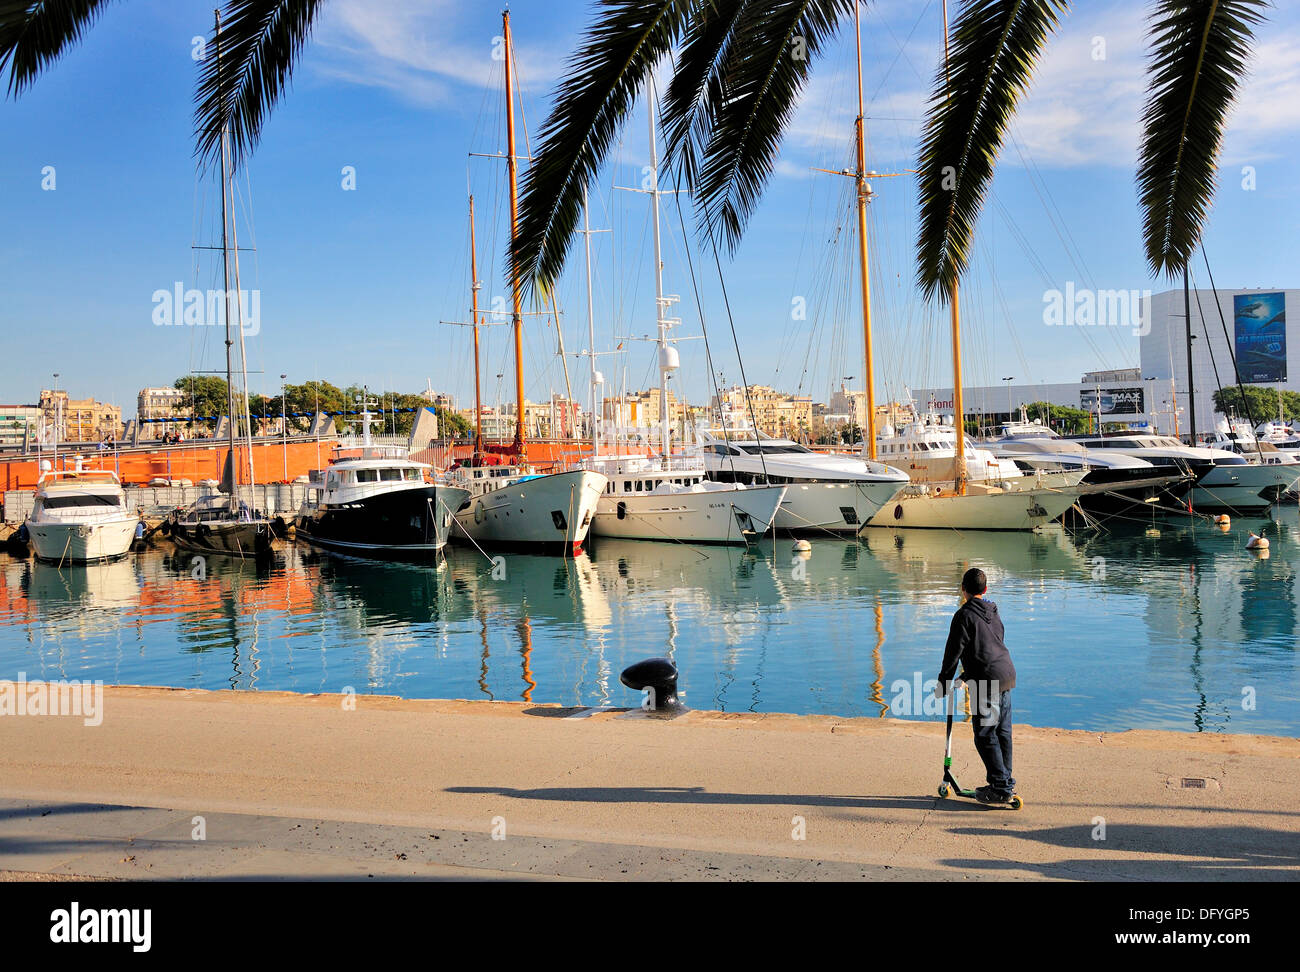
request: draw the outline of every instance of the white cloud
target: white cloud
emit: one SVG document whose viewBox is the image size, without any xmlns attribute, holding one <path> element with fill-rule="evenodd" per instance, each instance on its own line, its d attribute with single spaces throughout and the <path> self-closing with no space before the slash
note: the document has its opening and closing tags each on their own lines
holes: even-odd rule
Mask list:
<svg viewBox="0 0 1300 972">
<path fill-rule="evenodd" d="M 463 6 L 451 0 L 429 0 L 421 5 L 402 0 L 333 0 L 313 44 L 320 55 L 313 66 L 327 76 L 349 83 L 387 88 L 418 104 L 440 104 L 452 101 L 463 86 L 481 88 L 500 84 L 500 63 L 492 57 L 499 49 L 500 28 L 482 31 L 480 37 L 464 25 Z M 540 48 L 517 36 L 514 44 L 520 84 L 535 97 L 548 93 L 561 72 L 566 52 Z"/>
</svg>

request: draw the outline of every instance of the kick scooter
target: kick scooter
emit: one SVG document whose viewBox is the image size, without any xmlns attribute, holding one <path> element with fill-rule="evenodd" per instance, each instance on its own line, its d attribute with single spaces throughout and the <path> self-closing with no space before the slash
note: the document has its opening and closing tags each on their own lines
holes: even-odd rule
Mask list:
<svg viewBox="0 0 1300 972">
<path fill-rule="evenodd" d="M 951 754 L 955 699 L 955 686 L 947 694 L 946 705 L 947 723 L 946 744 L 943 780 L 938 788 L 938 795 L 942 798 L 949 797 L 950 790 L 954 795 L 977 800 L 976 790 L 970 789 L 962 789 L 951 772 L 952 758 Z M 992 809 L 1000 809 L 1021 810 L 1023 802 L 1020 796 L 1014 794 L 1006 804 L 993 803 L 981 804 Z"/>
</svg>

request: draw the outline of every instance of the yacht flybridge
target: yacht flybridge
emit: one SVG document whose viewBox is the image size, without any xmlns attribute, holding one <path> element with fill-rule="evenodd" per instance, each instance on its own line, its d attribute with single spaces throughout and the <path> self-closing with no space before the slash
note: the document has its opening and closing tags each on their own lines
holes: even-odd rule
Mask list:
<svg viewBox="0 0 1300 972">
<path fill-rule="evenodd" d="M 371 415 L 368 401 L 362 405 L 363 439 L 359 445 L 338 444 L 327 469 L 313 473 L 299 523 L 303 539 L 327 549 L 359 555 L 399 559 L 419 559 L 435 555 L 445 547 L 455 510 L 460 509 L 470 492 L 434 477 L 431 465 L 410 460 L 406 447 L 373 444 L 370 434 Z"/>
<path fill-rule="evenodd" d="M 703 462 L 710 480 L 719 483 L 752 485 L 782 485 L 786 491 L 775 521 L 776 530 L 792 533 L 854 533 L 909 484 L 908 474 L 883 463 L 866 460 L 857 455 L 817 452 L 788 439 L 773 438 L 749 428 L 727 426 L 697 429 L 697 437 L 702 444 Z"/>
<path fill-rule="evenodd" d="M 125 494 L 114 472 L 110 470 L 85 470 L 78 459 L 76 470 L 56 472 L 46 459 L 35 492 L 33 509 L 24 523 L 29 541 L 37 558 L 51 563 L 92 563 L 117 559 L 128 554 L 139 519 L 127 508 Z"/>
</svg>

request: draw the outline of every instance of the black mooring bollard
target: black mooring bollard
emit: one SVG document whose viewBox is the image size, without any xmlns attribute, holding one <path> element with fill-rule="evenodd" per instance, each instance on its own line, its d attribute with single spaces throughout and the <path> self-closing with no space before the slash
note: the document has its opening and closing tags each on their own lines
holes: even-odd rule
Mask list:
<svg viewBox="0 0 1300 972">
<path fill-rule="evenodd" d="M 630 666 L 621 673 L 620 680 L 625 686 L 638 691 L 649 689 L 651 692 L 648 709 L 652 712 L 681 706 L 677 698 L 678 688 L 678 669 L 670 659 L 659 657 L 643 660 Z"/>
</svg>

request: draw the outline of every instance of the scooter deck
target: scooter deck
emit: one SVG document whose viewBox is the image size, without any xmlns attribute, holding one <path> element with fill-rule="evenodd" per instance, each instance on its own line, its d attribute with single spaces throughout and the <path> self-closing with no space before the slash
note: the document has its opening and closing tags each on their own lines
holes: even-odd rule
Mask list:
<svg viewBox="0 0 1300 972">
<path fill-rule="evenodd" d="M 978 800 L 974 789 L 962 789 L 951 775 L 946 774 L 944 781 L 938 786 L 938 795 L 942 798 L 946 798 L 951 795 L 963 797 L 980 802 L 980 805 L 992 810 L 1012 810 L 1017 811 L 1023 808 L 1023 799 L 1017 794 L 1013 794 L 1009 801 L 1005 803 L 983 803 Z"/>
</svg>

